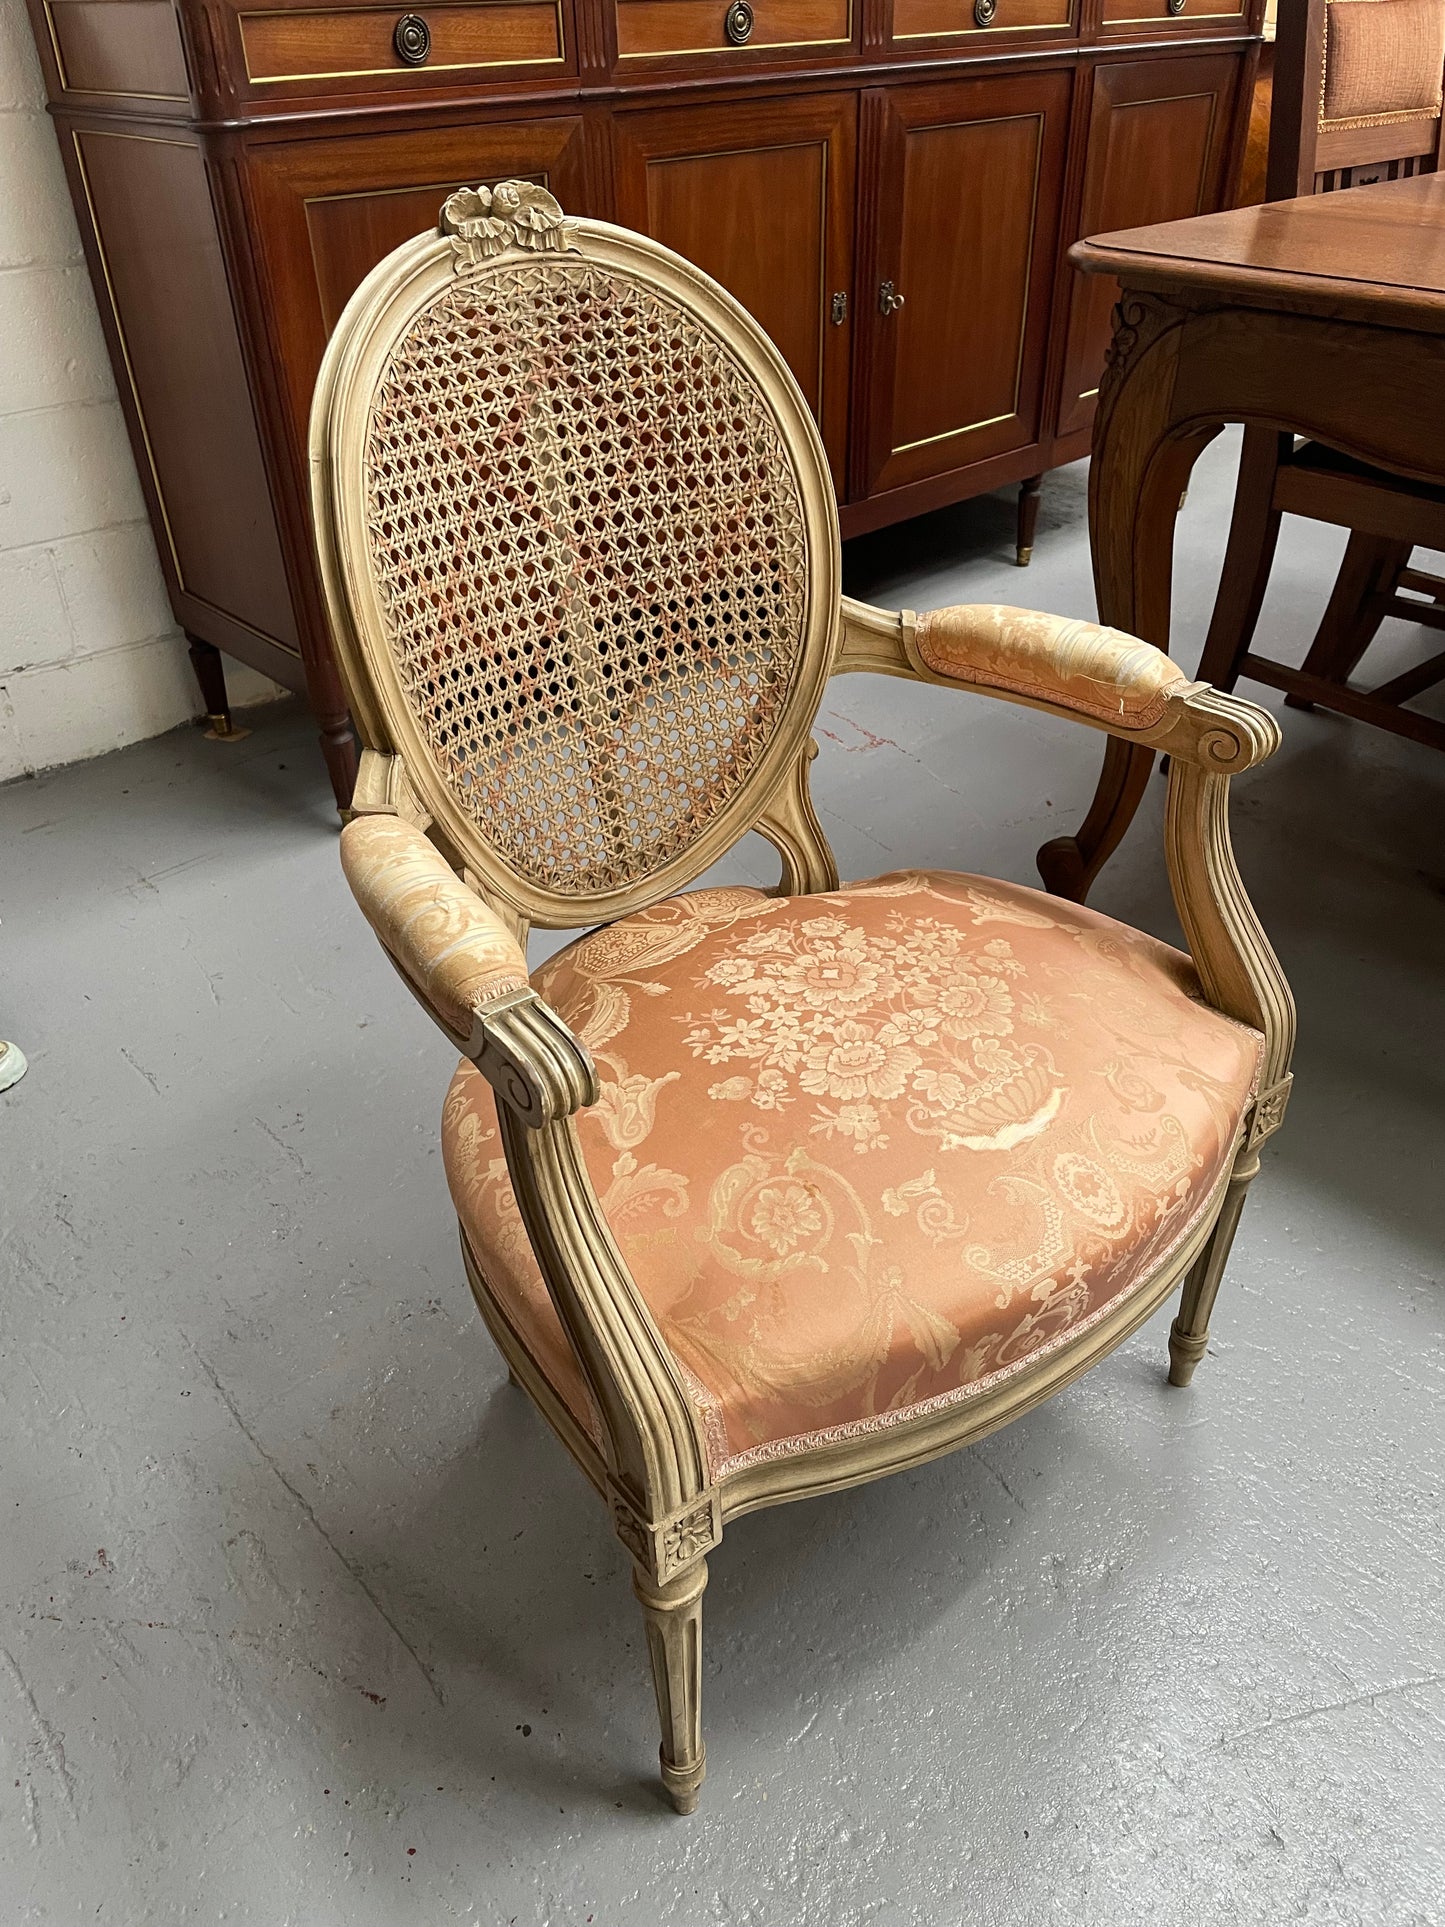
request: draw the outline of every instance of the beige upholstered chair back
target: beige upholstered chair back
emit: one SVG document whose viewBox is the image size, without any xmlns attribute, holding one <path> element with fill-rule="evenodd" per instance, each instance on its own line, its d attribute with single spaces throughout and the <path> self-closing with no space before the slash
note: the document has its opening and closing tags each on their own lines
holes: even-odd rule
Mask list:
<svg viewBox="0 0 1445 1927">
<path fill-rule="evenodd" d="M 1445 73 L 1445 0 L 1280 0 L 1273 95 L 1268 198 L 1275 199 L 1430 171 L 1437 165 L 1441 133 L 1442 77 Z"/>
<path fill-rule="evenodd" d="M 1442 74 L 1445 70 L 1445 0 L 1329 0 L 1325 10 L 1325 50 L 1319 113 L 1320 126 L 1398 123 L 1416 118 L 1437 119 L 1441 110 Z"/>
<path fill-rule="evenodd" d="M 450 197 L 438 233 L 408 244 L 380 264 L 349 303 L 326 355 L 312 414 L 313 501 L 331 624 L 368 757 L 358 804 L 371 784 L 402 785 L 485 891 L 523 920 L 573 926 L 635 909 L 686 884 L 805 776 L 809 732 L 834 651 L 839 604 L 837 516 L 821 444 L 802 398 L 774 346 L 732 299 L 687 262 L 641 237 L 593 221 L 569 221 L 541 187 L 511 182 Z"/>
</svg>

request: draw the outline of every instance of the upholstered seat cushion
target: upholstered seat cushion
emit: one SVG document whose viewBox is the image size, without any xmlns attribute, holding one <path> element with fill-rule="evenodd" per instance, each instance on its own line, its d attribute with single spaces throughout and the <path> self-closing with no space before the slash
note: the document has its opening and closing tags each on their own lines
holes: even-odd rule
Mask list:
<svg viewBox="0 0 1445 1927">
<path fill-rule="evenodd" d="M 1227 1167 L 1255 1081 L 1260 1038 L 1202 1005 L 1189 960 L 1167 946 L 1084 908 L 996 880 L 909 871 L 818 896 L 775 900 L 747 890 L 694 891 L 578 940 L 535 974 L 536 987 L 586 1041 L 598 1061 L 601 1099 L 576 1120 L 588 1167 L 614 1233 L 702 1413 L 715 1475 L 758 1457 L 799 1451 L 820 1436 L 886 1425 L 927 1402 L 967 1397 L 1078 1333 L 1158 1268 L 1194 1225 Z M 501 1151 L 491 1087 L 464 1062 L 447 1099 L 443 1137 L 449 1179 L 467 1238 L 504 1315 L 583 1426 L 594 1427 L 583 1385 L 521 1227 Z"/>
</svg>

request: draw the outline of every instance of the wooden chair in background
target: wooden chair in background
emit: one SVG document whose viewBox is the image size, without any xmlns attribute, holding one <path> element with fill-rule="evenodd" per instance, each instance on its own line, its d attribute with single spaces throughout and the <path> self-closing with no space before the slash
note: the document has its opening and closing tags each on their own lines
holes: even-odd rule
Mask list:
<svg viewBox="0 0 1445 1927">
<path fill-rule="evenodd" d="M 634 1572 L 662 1720 L 662 1778 L 679 1811 L 695 1807 L 701 1782 L 701 1603 L 709 1554 L 732 1517 L 917 1465 L 1019 1415 L 1100 1359 L 1182 1286 L 1170 1343 L 1172 1383 L 1189 1383 L 1261 1141 L 1279 1125 L 1288 1088 L 1293 1005 L 1233 863 L 1226 826 L 1227 780 L 1270 754 L 1279 732 L 1262 710 L 1191 681 L 1158 649 L 1097 625 L 995 606 L 890 614 L 841 598 L 838 517 L 824 450 L 797 383 L 759 326 L 700 270 L 639 234 L 563 215 L 541 188 L 522 182 L 453 195 L 435 232 L 382 261 L 348 305 L 325 357 L 312 418 L 313 502 L 330 622 L 365 753 L 341 855 L 378 938 L 463 1061 L 446 1106 L 442 1138 L 473 1293 L 511 1372 L 602 1496 Z M 1008 882 L 915 870 L 842 887 L 808 790 L 814 717 L 831 673 L 875 671 L 1030 706 L 1172 755 L 1165 848 L 1190 958 L 1103 916 Z M 778 890 L 687 887 L 753 828 L 781 854 Z M 528 979 L 528 925 L 591 929 Z"/>
<path fill-rule="evenodd" d="M 1257 426 L 1244 432 L 1240 472 L 1224 569 L 1199 670 L 1201 677 L 1229 690 L 1241 674 L 1284 690 L 1290 707 L 1326 707 L 1445 749 L 1445 724 L 1402 706 L 1445 676 L 1445 652 L 1368 691 L 1355 690 L 1348 680 L 1389 614 L 1445 631 L 1445 581 L 1410 567 L 1414 547 L 1445 548 L 1445 491 L 1384 471 L 1315 443 Z M 1445 71 L 1445 0 L 1281 0 L 1275 54 L 1267 184 L 1270 201 L 1434 172 L 1440 156 L 1442 75 Z M 1281 514 L 1289 512 L 1352 531 L 1333 593 L 1301 669 L 1250 651 L 1276 548 Z"/>
</svg>

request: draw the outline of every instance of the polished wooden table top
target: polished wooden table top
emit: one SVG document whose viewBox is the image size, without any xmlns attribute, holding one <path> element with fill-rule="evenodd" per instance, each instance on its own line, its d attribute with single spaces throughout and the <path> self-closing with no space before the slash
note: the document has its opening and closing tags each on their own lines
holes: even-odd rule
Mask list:
<svg viewBox="0 0 1445 1927">
<path fill-rule="evenodd" d="M 1196 287 L 1246 303 L 1358 318 L 1445 332 L 1445 174 L 1439 173 L 1090 237 L 1076 245 L 1069 258 L 1080 271 L 1113 274 L 1131 287 Z"/>
<path fill-rule="evenodd" d="M 1445 175 L 1440 173 L 1091 237 L 1072 248 L 1069 259 L 1080 271 L 1114 277 L 1121 285 L 1115 337 L 1101 388 L 1090 475 L 1090 526 L 1100 621 L 1169 648 L 1174 524 L 1193 461 L 1220 425 L 1238 422 L 1270 437 L 1295 434 L 1401 479 L 1406 498 L 1412 483 L 1445 489 Z M 1039 852 L 1039 866 L 1051 891 L 1080 900 L 1124 832 L 1146 789 L 1153 751 L 1111 736 L 1095 800 L 1076 835 L 1058 837 Z"/>
</svg>

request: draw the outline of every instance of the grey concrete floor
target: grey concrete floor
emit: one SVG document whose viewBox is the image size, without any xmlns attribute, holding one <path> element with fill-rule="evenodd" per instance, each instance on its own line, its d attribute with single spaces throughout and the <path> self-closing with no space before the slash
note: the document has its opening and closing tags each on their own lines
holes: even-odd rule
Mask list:
<svg viewBox="0 0 1445 1927">
<path fill-rule="evenodd" d="M 740 1522 L 711 1562 L 705 1685 L 711 1776 L 699 1816 L 675 1819 L 653 1787 L 656 1736 L 639 1619 L 601 1509 L 502 1370 L 465 1291 L 436 1143 L 450 1056 L 396 982 L 342 890 L 328 792 L 305 717 L 278 708 L 236 749 L 185 732 L 0 792 L 1 1028 L 24 1043 L 33 1068 L 0 1102 L 4 1243 L 0 1584 L 0 1922 L 248 1922 L 277 1927 L 421 1927 L 454 1922 L 659 1927 L 986 1923 L 1127 1927 L 1440 1922 L 1445 1916 L 1445 1679 L 1442 1202 L 1445 759 L 1328 716 L 1289 715 L 1283 754 L 1237 787 L 1240 857 L 1300 995 L 1297 1099 L 1247 1211 L 1209 1356 L 1188 1393 L 1165 1388 L 1165 1312 L 1077 1387 L 976 1449 L 874 1487 Z M 1099 739 L 1001 705 L 856 678 L 828 695 L 815 789 L 847 875 L 925 862 L 1031 879 L 1034 846 L 1078 817 L 1097 770 Z M 849 586 L 885 602 L 1008 599 L 1091 612 L 1081 470 L 1049 480 L 1034 569 L 1009 566 L 1010 505 L 989 499 L 853 546 Z M 1232 450 L 1221 442 L 1202 463 L 1181 526 L 1177 652 L 1197 649 L 1227 515 Z M 1272 647 L 1302 650 L 1329 587 L 1339 538 L 1291 524 L 1265 618 Z M 1096 893 L 1099 906 L 1168 934 L 1156 795 Z M 766 874 L 746 847 L 731 873 Z"/>
</svg>

